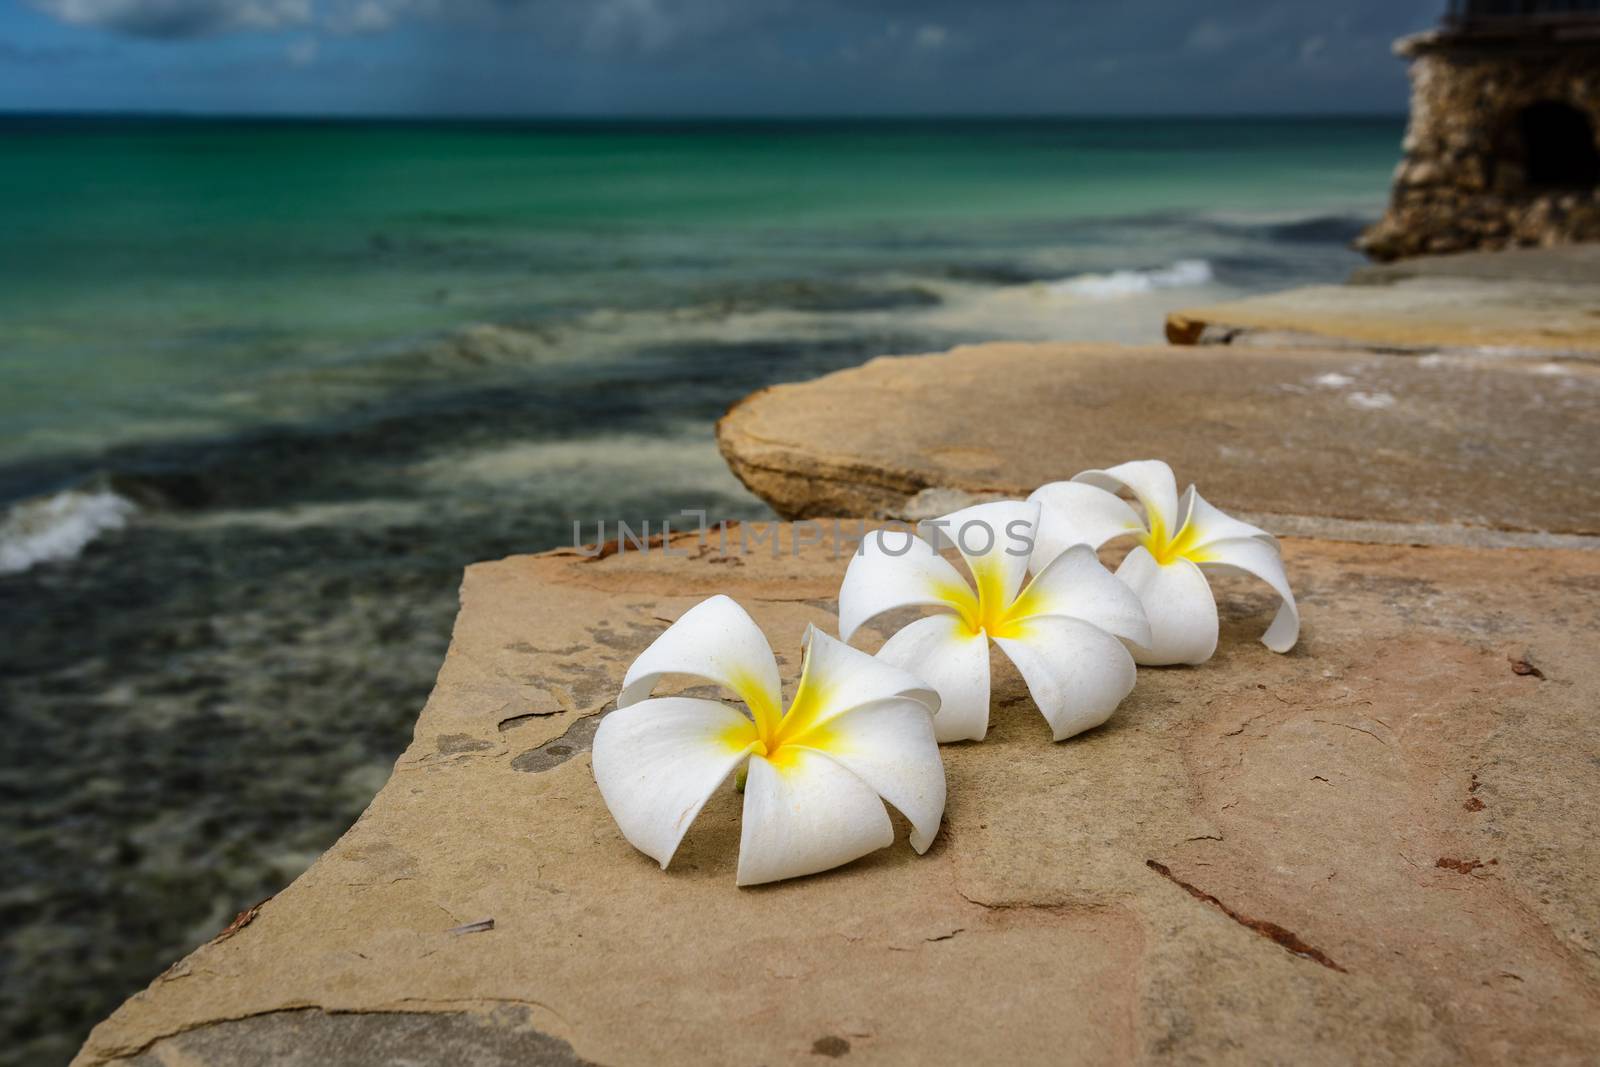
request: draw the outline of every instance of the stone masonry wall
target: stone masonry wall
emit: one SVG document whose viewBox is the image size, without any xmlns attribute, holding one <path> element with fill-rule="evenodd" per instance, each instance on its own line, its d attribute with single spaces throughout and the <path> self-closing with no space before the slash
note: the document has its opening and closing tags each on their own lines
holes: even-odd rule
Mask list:
<svg viewBox="0 0 1600 1067">
<path fill-rule="evenodd" d="M 1541 46 L 1466 44 L 1432 33 L 1400 42 L 1399 51 L 1413 57 L 1411 115 L 1388 211 L 1357 243 L 1364 252 L 1378 260 L 1479 249 L 1550 245 L 1600 239 L 1600 188 L 1539 190 L 1528 185 L 1517 118 L 1526 106 L 1547 101 L 1569 105 L 1588 116 L 1591 136 L 1600 138 L 1600 42 Z"/>
</svg>

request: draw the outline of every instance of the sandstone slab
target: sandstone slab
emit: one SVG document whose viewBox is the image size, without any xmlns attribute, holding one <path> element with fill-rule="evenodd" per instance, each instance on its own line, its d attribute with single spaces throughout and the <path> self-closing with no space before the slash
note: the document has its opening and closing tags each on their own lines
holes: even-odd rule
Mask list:
<svg viewBox="0 0 1600 1067">
<path fill-rule="evenodd" d="M 1168 340 L 1178 345 L 1215 344 L 1282 346 L 1346 347 L 1400 353 L 1472 352 L 1600 361 L 1600 283 L 1593 281 L 1561 281 L 1515 276 L 1491 277 L 1465 270 L 1449 274 L 1448 268 L 1422 273 L 1402 267 L 1392 273 L 1365 275 L 1384 284 L 1328 285 L 1307 287 L 1170 312 L 1165 326 Z"/>
<path fill-rule="evenodd" d="M 625 844 L 599 799 L 586 750 L 631 658 L 673 619 L 709 593 L 728 592 L 747 606 L 771 637 L 792 688 L 805 624 L 831 625 L 843 559 L 790 528 L 745 556 L 684 536 L 665 552 L 519 557 L 469 568 L 451 647 L 408 749 L 362 819 L 300 879 L 164 974 L 93 1031 L 76 1062 L 201 1067 L 265 1063 L 560 1064 L 1103 1062 L 1585 1062 L 1600 1044 L 1600 788 L 1599 552 L 1381 546 L 1288 540 L 1284 549 L 1306 618 L 1300 646 L 1278 657 L 1254 641 L 1272 607 L 1262 589 L 1225 585 L 1222 647 L 1205 667 L 1147 671 L 1108 725 L 1059 746 L 998 657 L 991 740 L 944 749 L 951 795 L 944 830 L 926 857 L 898 845 L 828 874 L 749 891 L 734 888 L 739 808 L 730 788 L 712 799 L 667 873 Z"/>
<path fill-rule="evenodd" d="M 883 358 L 815 380 L 764 389 L 734 406 L 718 426 L 718 445 L 740 479 L 785 518 L 838 514 L 917 519 L 945 512 L 974 497 L 1024 495 L 1044 483 L 1133 458 L 1163 457 L 1217 504 L 1264 521 L 1272 530 L 1403 541 L 1493 541 L 1510 531 L 1531 545 L 1543 535 L 1600 535 L 1600 366 L 1457 357 L 1403 358 L 1372 353 L 1214 348 L 1201 355 L 1183 349 L 1105 345 L 996 343 L 925 356 Z"/>
</svg>

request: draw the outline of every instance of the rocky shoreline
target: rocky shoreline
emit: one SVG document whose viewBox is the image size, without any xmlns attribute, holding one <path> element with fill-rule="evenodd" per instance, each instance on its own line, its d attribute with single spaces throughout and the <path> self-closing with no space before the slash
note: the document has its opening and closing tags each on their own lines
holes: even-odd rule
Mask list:
<svg viewBox="0 0 1600 1067">
<path fill-rule="evenodd" d="M 1206 488 L 1209 499 L 1279 532 L 1305 619 L 1301 645 L 1279 657 L 1257 645 L 1269 598 L 1246 583 L 1221 585 L 1222 648 L 1204 667 L 1142 671 L 1132 697 L 1105 727 L 1053 747 L 1016 676 L 998 662 L 991 740 L 944 749 L 951 798 L 944 830 L 926 858 L 891 849 L 829 874 L 748 892 L 731 889 L 738 821 L 731 795 L 713 797 L 666 874 L 622 840 L 594 789 L 586 750 L 630 660 L 691 604 L 716 591 L 735 596 L 771 636 L 792 687 L 804 625 L 830 626 L 843 558 L 803 527 L 781 523 L 753 555 L 696 535 L 591 557 L 569 549 L 469 567 L 450 648 L 406 754 L 361 819 L 302 876 L 166 972 L 93 1031 L 76 1064 L 422 1063 L 504 1064 L 879 1061 L 1456 1063 L 1584 1059 L 1600 1041 L 1600 847 L 1594 842 L 1600 611 L 1600 343 L 1580 331 L 1529 351 L 1402 331 L 1371 339 L 1386 318 L 1353 311 L 1339 327 L 1251 326 L 1234 310 L 1181 316 L 1228 330 L 1229 347 L 993 344 L 891 359 L 759 392 L 734 406 L 719 426 L 719 447 L 740 480 L 786 518 L 908 519 L 945 511 L 955 502 L 1018 494 L 1082 468 L 1159 453 Z M 1526 286 L 1593 318 L 1592 280 L 1540 278 L 1552 259 L 1415 263 L 1339 296 L 1361 305 L 1414 283 Z M 1498 328 L 1551 337 L 1514 316 L 1511 301 Z M 1292 348 L 1247 339 L 1251 331 L 1299 338 Z"/>
</svg>

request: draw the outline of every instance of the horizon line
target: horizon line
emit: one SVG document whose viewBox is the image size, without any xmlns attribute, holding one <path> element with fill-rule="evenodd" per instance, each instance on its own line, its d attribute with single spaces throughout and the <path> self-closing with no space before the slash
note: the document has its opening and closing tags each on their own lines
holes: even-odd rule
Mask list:
<svg viewBox="0 0 1600 1067">
<path fill-rule="evenodd" d="M 988 122 L 1160 120 L 1208 121 L 1247 120 L 1405 120 L 1408 111 L 1301 111 L 1173 112 L 1157 111 L 938 113 L 934 112 L 725 114 L 721 113 L 615 113 L 407 112 L 218 111 L 175 109 L 0 108 L 0 118 L 164 119 L 195 121 L 414 122 L 461 123 L 709 123 L 714 124 L 808 122 Z"/>
</svg>

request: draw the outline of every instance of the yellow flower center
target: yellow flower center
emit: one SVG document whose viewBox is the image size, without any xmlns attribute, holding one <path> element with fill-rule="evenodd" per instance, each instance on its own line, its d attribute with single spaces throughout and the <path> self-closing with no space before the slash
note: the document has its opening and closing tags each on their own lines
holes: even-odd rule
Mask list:
<svg viewBox="0 0 1600 1067">
<path fill-rule="evenodd" d="M 743 723 L 729 730 L 723 740 L 732 749 L 750 748 L 751 754 L 763 756 L 781 771 L 790 764 L 800 748 L 828 749 L 837 740 L 828 723 L 819 720 L 833 704 L 833 695 L 829 687 L 819 682 L 812 674 L 812 661 L 808 653 L 794 698 L 785 714 L 766 697 L 758 685 L 741 686 L 740 692 L 752 714 L 754 729 Z"/>
<path fill-rule="evenodd" d="M 1199 536 L 1198 531 L 1192 523 L 1186 521 L 1176 534 L 1169 535 L 1161 516 L 1151 513 L 1149 531 L 1139 536 L 1139 541 L 1151 554 L 1159 565 L 1167 566 L 1182 558 L 1199 562 L 1203 555 L 1195 546 Z"/>
<path fill-rule="evenodd" d="M 798 744 L 816 748 L 827 748 L 827 726 L 819 721 L 834 703 L 833 694 L 828 686 L 819 682 L 812 673 L 812 662 L 808 653 L 796 692 L 787 712 L 773 724 L 772 730 L 762 732 L 762 741 L 766 748 L 769 760 L 780 757 L 786 748 Z"/>
<path fill-rule="evenodd" d="M 981 559 L 973 571 L 977 587 L 976 594 L 965 584 L 940 591 L 944 600 L 956 609 L 968 635 L 975 636 L 982 632 L 993 638 L 1018 636 L 1020 620 L 1038 612 L 1030 607 L 1027 589 L 1013 601 L 1005 586 L 1005 574 L 1003 568 Z"/>
<path fill-rule="evenodd" d="M 757 735 L 762 744 L 767 744 L 774 735 L 782 716 L 781 711 L 768 697 L 762 684 L 752 675 L 739 672 L 729 679 L 731 687 L 750 709 L 755 725 Z M 749 742 L 747 737 L 736 746 L 742 747 Z"/>
</svg>

